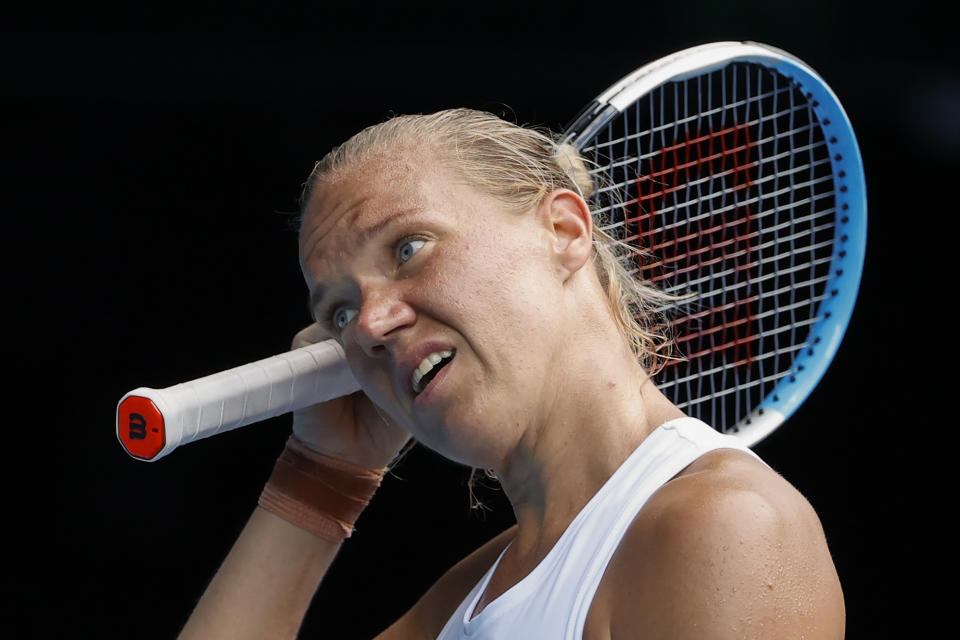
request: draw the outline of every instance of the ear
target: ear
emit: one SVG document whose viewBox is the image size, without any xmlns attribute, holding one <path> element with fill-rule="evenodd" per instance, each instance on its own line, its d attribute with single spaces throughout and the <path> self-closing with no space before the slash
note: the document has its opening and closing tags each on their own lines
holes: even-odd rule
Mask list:
<svg viewBox="0 0 960 640">
<path fill-rule="evenodd" d="M 559 189 L 551 192 L 541 200 L 538 209 L 538 216 L 548 233 L 551 252 L 564 281 L 582 268 L 590 260 L 593 245 L 592 224 L 592 216 L 588 206 L 580 195 L 568 189 Z"/>
</svg>

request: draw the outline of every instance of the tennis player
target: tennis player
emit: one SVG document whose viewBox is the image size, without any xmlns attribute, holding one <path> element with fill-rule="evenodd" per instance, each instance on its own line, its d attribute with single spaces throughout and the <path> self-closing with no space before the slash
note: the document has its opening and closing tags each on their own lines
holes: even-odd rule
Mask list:
<svg viewBox="0 0 960 640">
<path fill-rule="evenodd" d="M 595 230 L 587 201 L 595 187 L 576 152 L 543 134 L 473 110 L 452 110 L 426 116 L 399 117 L 363 131 L 319 161 L 306 186 L 300 235 L 300 258 L 316 322 L 296 336 L 294 347 L 332 337 L 340 341 L 363 391 L 295 413 L 292 434 L 254 513 L 187 623 L 181 638 L 294 638 L 314 592 L 389 465 L 411 438 L 457 462 L 496 472 L 518 522 L 449 569 L 413 608 L 377 638 L 574 639 L 843 638 L 845 622 L 843 594 L 818 516 L 799 492 L 735 439 L 687 417 L 649 379 L 670 355 L 653 311 L 665 295 L 631 278 L 616 259 L 617 245 Z"/>
</svg>

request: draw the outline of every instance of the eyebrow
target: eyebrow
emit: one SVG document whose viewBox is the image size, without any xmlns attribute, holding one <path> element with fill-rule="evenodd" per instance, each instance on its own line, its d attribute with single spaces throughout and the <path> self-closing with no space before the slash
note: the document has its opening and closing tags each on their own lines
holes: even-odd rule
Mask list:
<svg viewBox="0 0 960 640">
<path fill-rule="evenodd" d="M 410 218 L 421 214 L 426 210 L 422 207 L 414 207 L 397 212 L 374 224 L 365 226 L 358 225 L 355 230 L 359 238 L 359 243 L 364 244 L 373 237 L 381 233 L 390 226 L 404 222 Z M 321 285 L 317 285 L 310 294 L 308 302 L 309 306 L 309 312 L 315 321 L 320 321 L 316 316 L 315 311 L 326 292 L 326 288 Z"/>
</svg>

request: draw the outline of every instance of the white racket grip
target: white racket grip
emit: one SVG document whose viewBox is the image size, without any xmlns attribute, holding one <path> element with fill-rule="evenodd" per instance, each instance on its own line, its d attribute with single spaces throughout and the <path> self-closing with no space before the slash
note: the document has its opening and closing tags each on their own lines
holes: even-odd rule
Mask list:
<svg viewBox="0 0 960 640">
<path fill-rule="evenodd" d="M 130 455 L 138 459 L 152 461 L 160 459 L 181 445 L 267 419 L 356 391 L 359 386 L 347 365 L 342 347 L 335 340 L 327 340 L 208 376 L 162 389 L 138 388 L 126 394 L 117 406 L 117 437 Z"/>
</svg>

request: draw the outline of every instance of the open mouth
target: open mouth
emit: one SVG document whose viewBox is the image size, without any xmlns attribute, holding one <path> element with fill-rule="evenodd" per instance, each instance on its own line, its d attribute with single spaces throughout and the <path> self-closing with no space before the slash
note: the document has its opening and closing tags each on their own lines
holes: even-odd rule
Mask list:
<svg viewBox="0 0 960 640">
<path fill-rule="evenodd" d="M 411 377 L 411 381 L 414 395 L 421 393 L 443 367 L 450 363 L 454 356 L 455 352 L 451 350 L 445 350 L 436 352 L 430 354 L 422 360 L 420 364 L 414 371 Z"/>
</svg>

